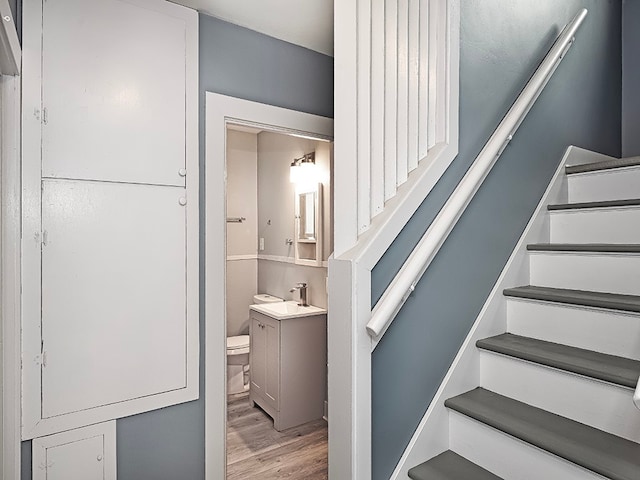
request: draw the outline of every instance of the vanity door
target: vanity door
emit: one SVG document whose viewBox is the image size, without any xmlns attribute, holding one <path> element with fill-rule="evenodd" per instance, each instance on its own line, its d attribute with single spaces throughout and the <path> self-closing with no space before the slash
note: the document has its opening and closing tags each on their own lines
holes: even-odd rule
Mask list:
<svg viewBox="0 0 640 480">
<path fill-rule="evenodd" d="M 279 409 L 280 375 L 280 322 L 264 315 L 252 312 L 251 323 L 251 344 L 250 351 L 251 399 L 263 406 L 271 415 Z"/>
<path fill-rule="evenodd" d="M 266 354 L 265 357 L 265 379 L 264 396 L 267 404 L 276 410 L 279 410 L 280 386 L 280 363 L 281 359 L 280 352 L 280 322 L 264 316 L 264 334 Z"/>
</svg>

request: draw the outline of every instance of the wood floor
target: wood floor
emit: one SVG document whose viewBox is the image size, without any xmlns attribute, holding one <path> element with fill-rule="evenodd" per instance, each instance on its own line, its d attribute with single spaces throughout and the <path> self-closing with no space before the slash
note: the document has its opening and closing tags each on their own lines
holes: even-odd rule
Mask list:
<svg viewBox="0 0 640 480">
<path fill-rule="evenodd" d="M 253 408 L 249 405 L 248 393 L 229 396 L 227 430 L 227 480 L 268 480 L 285 479 L 324 480 L 328 479 L 327 442 L 327 424 L 323 419 L 280 432 L 274 430 L 272 419 L 257 407 Z"/>
</svg>

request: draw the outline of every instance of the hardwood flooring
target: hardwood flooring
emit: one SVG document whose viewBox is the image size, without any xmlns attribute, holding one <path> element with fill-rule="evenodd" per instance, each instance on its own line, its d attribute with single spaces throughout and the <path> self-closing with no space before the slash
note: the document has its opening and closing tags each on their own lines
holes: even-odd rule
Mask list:
<svg viewBox="0 0 640 480">
<path fill-rule="evenodd" d="M 228 401 L 227 436 L 227 480 L 278 480 L 283 479 L 298 480 L 328 480 L 328 434 L 326 422 L 322 419 L 280 432 L 274 430 L 272 419 L 258 407 L 251 408 L 247 393 L 229 396 Z"/>
</svg>

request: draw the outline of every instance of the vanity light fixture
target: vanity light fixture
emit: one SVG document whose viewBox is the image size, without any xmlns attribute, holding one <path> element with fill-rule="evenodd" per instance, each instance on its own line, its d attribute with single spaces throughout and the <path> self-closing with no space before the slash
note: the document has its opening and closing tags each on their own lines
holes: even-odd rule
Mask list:
<svg viewBox="0 0 640 480">
<path fill-rule="evenodd" d="M 293 160 L 290 167 L 290 181 L 297 184 L 304 183 L 317 182 L 317 175 L 315 163 L 315 152 L 311 152 Z"/>
</svg>

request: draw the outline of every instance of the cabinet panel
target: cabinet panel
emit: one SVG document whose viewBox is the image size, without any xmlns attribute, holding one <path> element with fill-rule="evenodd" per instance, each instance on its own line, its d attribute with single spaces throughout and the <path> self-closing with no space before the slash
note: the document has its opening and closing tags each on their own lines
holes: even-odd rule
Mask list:
<svg viewBox="0 0 640 480">
<path fill-rule="evenodd" d="M 250 371 L 251 387 L 251 392 L 263 395 L 266 375 L 265 363 L 266 355 L 266 350 L 265 331 L 262 327 L 263 323 L 252 315 L 251 320 L 251 328 L 250 337 L 251 341 L 250 348 L 250 360 L 251 366 Z"/>
<path fill-rule="evenodd" d="M 185 168 L 186 23 L 184 19 L 155 10 L 155 5 L 166 2 L 104 0 L 98 1 L 76 0 L 43 1 L 42 88 L 43 121 L 42 134 L 42 175 L 46 177 L 103 180 L 185 186 L 184 177 L 179 176 L 179 170 Z"/>
<path fill-rule="evenodd" d="M 43 245 L 42 250 L 42 339 L 43 343 L 42 390 L 42 414 L 46 418 L 186 387 L 186 268 L 185 207 L 179 204 L 184 188 L 54 180 L 44 180 L 42 194 Z"/>
<path fill-rule="evenodd" d="M 33 480 L 116 480 L 116 471 L 115 422 L 109 422 L 36 439 L 33 442 Z"/>
<path fill-rule="evenodd" d="M 101 480 L 104 478 L 102 464 L 98 459 L 103 454 L 103 439 L 100 437 L 94 437 L 83 440 L 69 443 L 47 449 L 46 457 L 47 467 L 46 480 Z"/>
<path fill-rule="evenodd" d="M 264 323 L 266 351 L 265 366 L 266 371 L 265 376 L 265 383 L 264 396 L 270 406 L 277 410 L 279 406 L 280 372 L 280 322 L 270 319 L 265 319 Z"/>
</svg>

